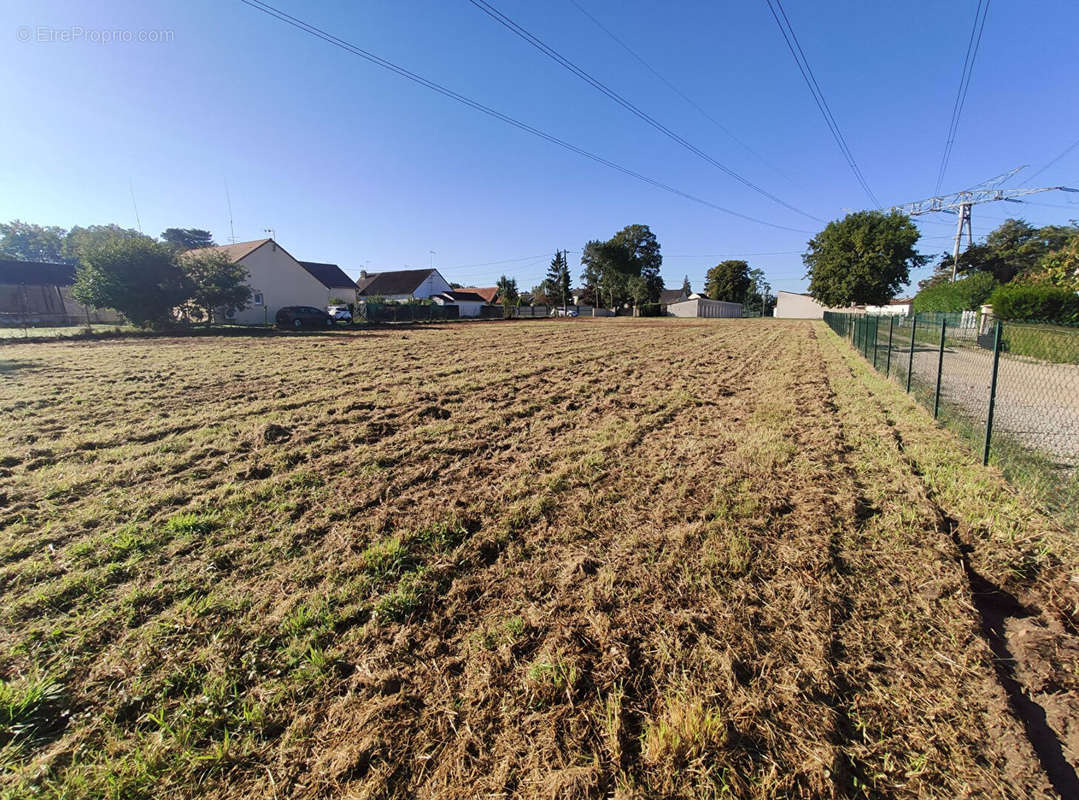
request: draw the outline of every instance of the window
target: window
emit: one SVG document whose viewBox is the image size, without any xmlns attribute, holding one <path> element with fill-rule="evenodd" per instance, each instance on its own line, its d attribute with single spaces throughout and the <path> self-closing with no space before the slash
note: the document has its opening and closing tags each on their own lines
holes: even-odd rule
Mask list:
<svg viewBox="0 0 1079 800">
<path fill-rule="evenodd" d="M 260 306 L 264 305 L 264 300 L 262 292 L 257 292 L 253 294 L 253 304 L 256 306 Z"/>
</svg>

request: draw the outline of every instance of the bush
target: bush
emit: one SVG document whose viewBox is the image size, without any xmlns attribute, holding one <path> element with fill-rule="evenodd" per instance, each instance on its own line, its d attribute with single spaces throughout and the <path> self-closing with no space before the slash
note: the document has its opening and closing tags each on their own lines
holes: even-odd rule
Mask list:
<svg viewBox="0 0 1079 800">
<path fill-rule="evenodd" d="M 991 274 L 984 272 L 976 272 L 955 282 L 942 283 L 925 288 L 916 295 L 913 301 L 913 309 L 914 313 L 929 312 L 958 312 L 966 310 L 976 310 L 985 303 L 998 285 L 996 280 Z"/>
<path fill-rule="evenodd" d="M 996 289 L 991 296 L 989 301 L 993 308 L 994 316 L 1004 320 L 1033 320 L 1066 323 L 1079 323 L 1079 294 L 1069 289 L 1045 285 L 1021 285 L 1009 284 Z"/>
<path fill-rule="evenodd" d="M 120 312 L 132 325 L 160 327 L 173 320 L 173 310 L 192 296 L 192 286 L 175 262 L 171 250 L 147 237 L 111 237 L 82 249 L 72 293 L 77 302 L 95 308 L 110 308 Z"/>
</svg>

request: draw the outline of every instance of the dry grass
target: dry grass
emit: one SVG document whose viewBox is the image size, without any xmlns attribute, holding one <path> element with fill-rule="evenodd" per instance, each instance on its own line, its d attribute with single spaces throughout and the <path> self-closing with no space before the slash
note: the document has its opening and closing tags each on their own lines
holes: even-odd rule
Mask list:
<svg viewBox="0 0 1079 800">
<path fill-rule="evenodd" d="M 1016 678 L 1038 692 L 1065 747 L 1076 678 L 1074 552 L 1064 537 L 889 385 L 872 377 L 822 325 L 756 321 L 572 321 L 428 327 L 358 334 L 43 343 L 0 347 L 0 715 L 0 790 L 13 797 L 792 797 L 1048 797 L 1053 790 L 1000 674 L 969 570 L 1018 597 L 1052 668 L 1024 657 Z"/>
</svg>

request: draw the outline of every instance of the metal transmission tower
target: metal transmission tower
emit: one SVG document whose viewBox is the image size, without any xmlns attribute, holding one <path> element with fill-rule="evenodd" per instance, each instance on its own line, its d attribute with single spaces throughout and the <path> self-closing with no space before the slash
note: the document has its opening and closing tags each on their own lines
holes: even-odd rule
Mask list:
<svg viewBox="0 0 1079 800">
<path fill-rule="evenodd" d="M 952 281 L 956 280 L 960 244 L 965 226 L 967 233 L 969 247 L 973 240 L 971 225 L 972 207 L 977 204 L 994 201 L 1023 202 L 1020 197 L 1043 192 L 1057 190 L 1075 192 L 1079 190 L 1062 186 L 1057 186 L 1038 188 L 1018 188 L 1008 189 L 1002 188 L 1003 183 L 1027 166 L 1023 165 L 965 190 L 951 194 L 938 196 L 893 207 L 891 211 L 901 211 L 913 216 L 936 212 L 956 214 L 958 219 L 953 256 Z"/>
</svg>

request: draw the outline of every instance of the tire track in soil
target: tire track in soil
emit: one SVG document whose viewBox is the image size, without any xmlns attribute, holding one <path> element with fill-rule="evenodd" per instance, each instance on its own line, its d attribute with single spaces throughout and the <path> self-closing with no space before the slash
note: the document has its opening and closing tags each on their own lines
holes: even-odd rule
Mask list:
<svg viewBox="0 0 1079 800">
<path fill-rule="evenodd" d="M 874 404 L 896 448 L 910 468 L 927 500 L 935 511 L 937 532 L 953 541 L 958 554 L 957 559 L 966 576 L 972 605 L 976 610 L 978 626 L 993 656 L 992 663 L 997 682 L 1006 695 L 1012 712 L 1020 723 L 1047 779 L 1061 798 L 1079 798 L 1079 776 L 1065 754 L 1062 739 L 1049 723 L 1045 709 L 1032 698 L 1032 691 L 1017 677 L 1016 660 L 1008 641 L 1006 625 L 1009 619 L 1023 619 L 1042 616 L 1039 609 L 1023 605 L 1018 598 L 978 572 L 970 557 L 975 547 L 961 536 L 961 524 L 945 510 L 932 487 L 925 481 L 922 467 L 908 451 L 894 417 L 877 392 L 859 382 L 867 398 Z M 843 362 L 851 377 L 857 381 L 858 377 L 848 361 Z"/>
<path fill-rule="evenodd" d="M 869 785 L 866 766 L 844 750 L 859 736 L 850 709 L 857 691 L 840 667 L 846 658 L 843 629 L 853 618 L 854 610 L 849 588 L 845 587 L 846 578 L 852 571 L 844 553 L 843 528 L 861 529 L 876 512 L 868 498 L 850 459 L 852 448 L 846 438 L 844 426 L 840 417 L 835 390 L 823 372 L 814 382 L 821 395 L 818 399 L 823 411 L 819 419 L 825 420 L 832 444 L 826 451 L 826 462 L 830 470 L 840 477 L 841 489 L 837 487 L 836 497 L 849 496 L 849 505 L 833 501 L 831 510 L 834 520 L 828 542 L 828 555 L 834 584 L 830 589 L 830 633 L 827 648 L 827 655 L 834 687 L 825 700 L 835 713 L 832 735 L 839 752 L 833 769 L 841 793 L 848 797 L 856 797 L 862 794 L 856 787 Z M 813 351 L 819 356 L 819 344 L 815 330 L 810 329 L 809 337 L 816 346 Z"/>
</svg>

